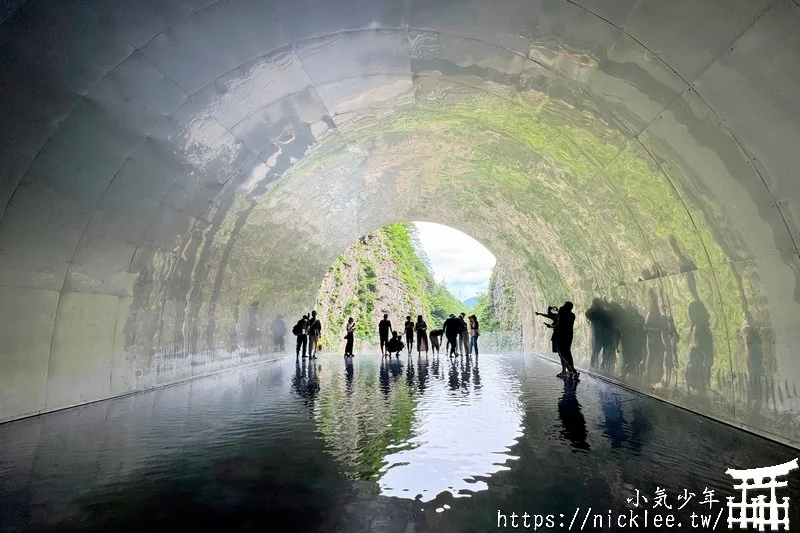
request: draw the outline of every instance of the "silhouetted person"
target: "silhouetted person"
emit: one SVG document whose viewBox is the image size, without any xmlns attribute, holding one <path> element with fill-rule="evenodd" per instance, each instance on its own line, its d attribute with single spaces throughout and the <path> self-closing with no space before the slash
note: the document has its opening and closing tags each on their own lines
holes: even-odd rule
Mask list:
<svg viewBox="0 0 800 533">
<path fill-rule="evenodd" d="M 346 333 L 344 338 L 346 341 L 344 353 L 344 357 L 353 357 L 354 333 L 356 325 L 353 318 L 350 316 L 346 325 Z"/>
<path fill-rule="evenodd" d="M 302 348 L 302 357 L 306 358 L 306 353 L 308 337 L 308 316 L 304 315 L 293 328 L 293 334 L 297 336 L 296 351 L 296 357 L 300 355 Z"/>
<path fill-rule="evenodd" d="M 572 443 L 573 447 L 583 450 L 587 450 L 591 447 L 586 441 L 588 435 L 585 418 L 581 411 L 581 406 L 576 396 L 577 380 L 571 377 L 564 377 L 564 392 L 558 403 L 558 411 L 563 427 L 561 435 Z"/>
<path fill-rule="evenodd" d="M 554 306 L 548 306 L 547 313 L 534 312 L 536 315 L 544 317 L 552 321 L 549 323 L 545 323 L 545 326 L 552 330 L 551 339 L 551 348 L 552 352 L 558 354 L 562 368 L 561 372 L 556 377 L 562 377 L 568 374 L 569 370 L 565 361 L 560 352 L 556 328 L 559 316 L 559 309 Z"/>
<path fill-rule="evenodd" d="M 710 317 L 706 307 L 701 301 L 695 300 L 689 304 L 688 312 L 691 325 L 689 334 L 690 350 L 685 377 L 689 389 L 709 389 L 710 383 L 711 369 L 713 365 L 713 338 L 710 326 Z"/>
<path fill-rule="evenodd" d="M 316 357 L 320 335 L 321 335 L 322 327 L 321 321 L 317 317 L 317 311 L 312 311 L 308 327 L 309 355 L 309 359 L 316 359 Z"/>
<path fill-rule="evenodd" d="M 440 350 L 441 342 L 442 337 L 444 333 L 443 329 L 434 329 L 429 334 L 432 353 L 438 354 Z"/>
<path fill-rule="evenodd" d="M 396 353 L 397 357 L 399 357 L 399 352 L 403 350 L 404 345 L 398 332 L 394 331 L 392 334 L 392 338 L 386 343 L 386 350 L 387 354 L 391 357 L 392 353 Z"/>
<path fill-rule="evenodd" d="M 664 337 L 665 345 L 665 385 L 669 387 L 674 373 L 676 385 L 678 380 L 677 371 L 678 361 L 677 352 L 679 337 L 672 315 L 665 318 L 665 325 L 666 329 Z"/>
<path fill-rule="evenodd" d="M 465 319 L 466 314 L 462 312 L 458 317 L 459 323 L 459 354 L 463 353 L 465 355 L 469 355 L 469 328 L 467 323 Z"/>
<path fill-rule="evenodd" d="M 479 324 L 476 316 L 472 314 L 469 318 L 469 334 L 470 338 L 469 351 L 468 353 L 470 354 L 474 351 L 475 355 L 478 356 L 478 346 L 479 328 Z"/>
<path fill-rule="evenodd" d="M 638 378 L 642 376 L 647 355 L 647 332 L 645 322 L 645 318 L 634 304 L 629 303 L 628 310 L 631 317 L 632 335 L 633 333 L 632 343 L 634 351 L 632 359 L 633 364 L 631 368 L 632 375 Z"/>
<path fill-rule="evenodd" d="M 621 351 L 623 344 L 623 331 L 627 326 L 628 321 L 627 314 L 618 301 L 611 301 L 608 305 L 609 314 L 611 321 L 611 330 L 612 334 L 611 341 L 611 349 L 607 360 L 604 352 L 603 368 L 609 371 L 613 371 L 616 363 L 616 356 Z"/>
<path fill-rule="evenodd" d="M 573 341 L 575 314 L 572 312 L 573 306 L 572 302 L 567 301 L 558 311 L 558 317 L 554 327 L 554 332 L 556 341 L 560 355 L 566 367 L 567 372 L 574 375 L 579 375 L 574 366 L 571 350 L 571 346 Z"/>
<path fill-rule="evenodd" d="M 385 348 L 389 340 L 389 336 L 392 331 L 392 327 L 391 323 L 388 319 L 388 314 L 384 314 L 383 319 L 379 322 L 378 326 L 380 343 L 381 353 L 382 355 L 386 355 Z"/>
<path fill-rule="evenodd" d="M 650 303 L 650 308 L 645 323 L 647 334 L 647 356 L 646 373 L 648 381 L 652 386 L 661 383 L 663 376 L 666 347 L 664 340 L 664 336 L 667 330 L 666 323 L 666 317 L 661 313 L 657 295 L 653 289 L 649 289 Z"/>
<path fill-rule="evenodd" d="M 584 313 L 590 324 L 592 335 L 592 348 L 590 362 L 591 367 L 596 368 L 602 364 L 600 356 L 603 351 L 610 348 L 612 331 L 611 330 L 611 319 L 609 313 L 605 308 L 603 301 L 599 298 L 594 298 L 591 307 Z"/>
<path fill-rule="evenodd" d="M 273 350 L 278 353 L 285 353 L 285 348 L 284 339 L 286 332 L 286 325 L 281 315 L 279 314 L 272 323 L 273 345 Z"/>
<path fill-rule="evenodd" d="M 417 336 L 417 346 L 418 356 L 420 356 L 423 351 L 427 354 L 429 350 L 427 329 L 428 327 L 426 323 L 423 319 L 422 315 L 418 315 L 417 320 L 415 325 L 415 329 Z"/>
<path fill-rule="evenodd" d="M 409 355 L 411 354 L 413 343 L 415 327 L 414 323 L 411 319 L 411 315 L 406 316 L 406 320 L 404 324 L 404 330 L 407 349 Z"/>
<path fill-rule="evenodd" d="M 444 334 L 447 339 L 449 348 L 449 355 L 454 356 L 458 355 L 457 351 L 458 347 L 458 336 L 461 328 L 460 321 L 456 318 L 454 314 L 450 314 L 449 318 L 445 320 L 443 327 Z"/>
</svg>

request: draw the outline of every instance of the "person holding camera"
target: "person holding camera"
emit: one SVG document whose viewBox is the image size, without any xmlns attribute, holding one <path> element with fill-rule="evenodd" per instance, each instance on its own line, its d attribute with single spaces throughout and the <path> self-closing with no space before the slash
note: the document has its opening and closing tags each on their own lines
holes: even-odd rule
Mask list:
<svg viewBox="0 0 800 533">
<path fill-rule="evenodd" d="M 556 377 L 565 377 L 568 375 L 580 375 L 575 369 L 571 353 L 571 346 L 573 338 L 575 316 L 572 312 L 573 305 L 572 302 L 567 301 L 560 309 L 555 306 L 549 306 L 546 314 L 537 312 L 534 314 L 550 319 L 552 323 L 546 323 L 545 326 L 553 330 L 551 337 L 552 351 L 558 353 L 562 367 L 562 371 Z"/>
</svg>

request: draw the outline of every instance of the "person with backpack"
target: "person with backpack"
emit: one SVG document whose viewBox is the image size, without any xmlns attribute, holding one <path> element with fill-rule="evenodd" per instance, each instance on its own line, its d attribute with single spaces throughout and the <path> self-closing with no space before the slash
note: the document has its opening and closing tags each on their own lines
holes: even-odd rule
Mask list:
<svg viewBox="0 0 800 533">
<path fill-rule="evenodd" d="M 312 311 L 308 326 L 308 340 L 309 344 L 308 349 L 310 359 L 316 359 L 316 356 L 318 348 L 319 338 L 321 334 L 322 327 L 321 322 L 317 317 L 317 311 Z"/>
<path fill-rule="evenodd" d="M 306 353 L 308 337 L 307 335 L 308 329 L 308 315 L 304 315 L 293 328 L 292 333 L 297 337 L 296 350 L 296 357 L 299 357 L 302 347 L 302 357 L 306 359 Z"/>
</svg>

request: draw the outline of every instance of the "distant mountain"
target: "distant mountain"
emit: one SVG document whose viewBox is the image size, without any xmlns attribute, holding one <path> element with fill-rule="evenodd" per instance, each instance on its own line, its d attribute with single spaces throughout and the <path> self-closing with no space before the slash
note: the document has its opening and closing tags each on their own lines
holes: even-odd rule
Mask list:
<svg viewBox="0 0 800 533">
<path fill-rule="evenodd" d="M 467 299 L 462 302 L 467 308 L 471 310 L 474 309 L 474 308 L 478 301 L 478 297 L 472 297 Z"/>
</svg>

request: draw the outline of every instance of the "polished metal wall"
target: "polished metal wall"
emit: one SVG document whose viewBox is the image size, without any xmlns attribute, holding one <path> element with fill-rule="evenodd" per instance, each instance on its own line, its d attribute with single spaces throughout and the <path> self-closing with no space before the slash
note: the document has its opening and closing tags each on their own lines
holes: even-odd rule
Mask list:
<svg viewBox="0 0 800 533">
<path fill-rule="evenodd" d="M 593 337 L 583 313 L 597 297 L 613 312 L 617 344 L 594 367 L 636 388 L 794 444 L 800 440 L 798 381 L 800 377 L 800 260 L 797 247 L 800 217 L 800 5 L 792 0 L 271 0 L 89 0 L 78 2 L 33 0 L 10 3 L 0 17 L 0 421 L 126 393 L 262 358 L 269 352 L 268 324 L 277 311 L 288 315 L 308 307 L 330 262 L 356 238 L 387 223 L 412 219 L 445 223 L 479 238 L 513 274 L 524 307 L 527 348 L 547 352 L 548 337 L 532 312 L 571 298 L 579 315 L 575 353 L 581 367 L 592 366 Z"/>
</svg>

